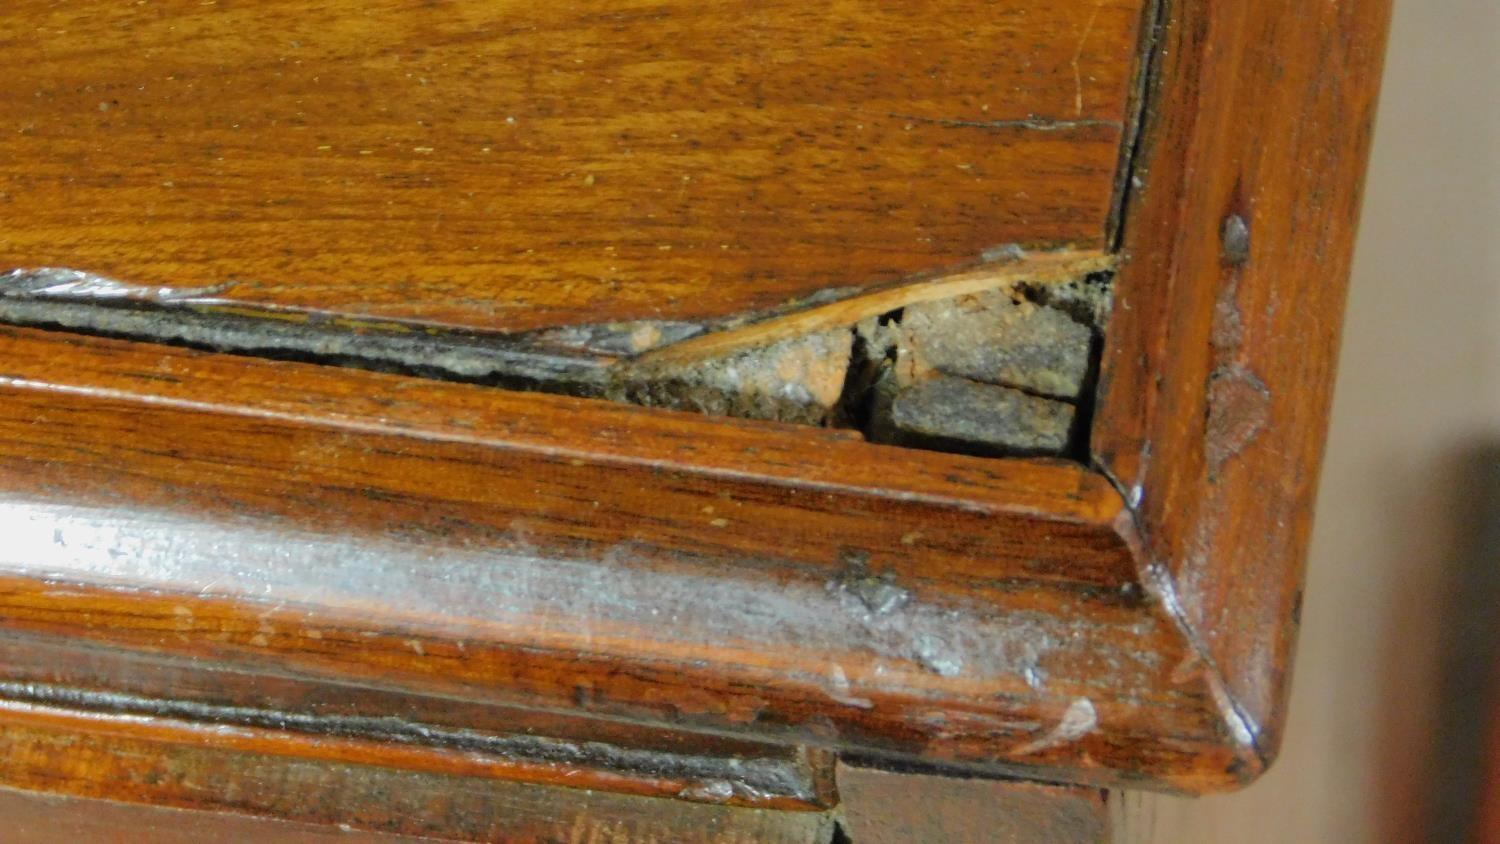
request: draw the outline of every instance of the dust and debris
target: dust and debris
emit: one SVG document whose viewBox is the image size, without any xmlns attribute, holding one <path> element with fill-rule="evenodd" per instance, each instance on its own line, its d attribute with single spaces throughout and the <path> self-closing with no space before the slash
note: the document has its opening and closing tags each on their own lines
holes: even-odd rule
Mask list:
<svg viewBox="0 0 1500 844">
<path fill-rule="evenodd" d="M 1019 273 L 1002 287 L 974 289 L 938 301 L 917 297 L 905 308 L 855 324 L 787 337 L 705 358 L 663 357 L 658 353 L 734 327 L 736 319 L 716 324 L 653 320 L 570 326 L 517 333 L 425 328 L 298 310 L 246 306 L 218 297 L 232 285 L 180 288 L 139 286 L 72 269 L 15 270 L 0 276 L 0 321 L 233 353 L 354 367 L 502 387 L 600 398 L 705 414 L 860 429 L 880 442 L 981 454 L 1060 455 L 1072 446 L 1076 404 L 1084 399 L 1095 372 L 1099 331 L 1109 310 L 1109 272 L 1056 279 L 1038 268 L 1047 283 L 1029 282 Z M 849 291 L 829 290 L 788 305 L 789 313 L 842 301 Z M 985 251 L 985 261 L 1023 264 L 1028 255 L 1012 243 Z"/>
<path fill-rule="evenodd" d="M 1026 252 L 1018 243 L 1005 243 L 982 251 L 980 257 L 983 262 L 1003 262 L 1024 260 Z"/>
<path fill-rule="evenodd" d="M 901 321 L 899 343 L 911 355 L 938 372 L 988 384 L 1011 387 L 1054 398 L 1077 400 L 1089 374 L 1092 330 L 1061 310 L 1033 303 L 1017 292 L 998 290 L 905 308 Z"/>
<path fill-rule="evenodd" d="M 832 331 L 789 339 L 764 347 L 749 349 L 721 359 L 712 359 L 681 366 L 624 366 L 607 397 L 647 406 L 699 412 L 704 414 L 819 425 L 829 420 L 843 392 L 854 338 L 850 331 Z"/>
<path fill-rule="evenodd" d="M 1110 274 L 1096 273 L 1062 282 L 992 289 L 908 305 L 902 310 L 857 323 L 844 417 L 857 420 L 872 441 L 925 448 L 989 455 L 1054 455 L 1069 452 L 1078 437 L 1078 406 L 1085 401 L 1097 374 L 1098 351 L 1113 299 Z"/>
<path fill-rule="evenodd" d="M 135 305 L 150 302 L 150 306 L 126 307 L 73 298 L 44 298 L 0 295 L 0 323 L 47 327 L 224 352 L 337 365 L 496 386 L 589 396 L 602 394 L 612 359 L 598 356 L 561 354 L 536 346 L 521 336 L 495 336 L 463 332 L 423 333 L 367 327 L 354 330 L 304 314 L 280 314 L 276 319 L 228 312 L 211 303 L 164 308 L 147 299 L 134 299 Z"/>
<path fill-rule="evenodd" d="M 835 578 L 828 583 L 828 588 L 831 592 L 853 596 L 869 613 L 884 614 L 902 608 L 911 598 L 909 591 L 897 585 L 892 574 L 888 572 L 877 575 L 870 571 L 868 565 L 868 555 L 860 551 L 845 556 L 845 566 Z"/>
<path fill-rule="evenodd" d="M 1113 308 L 1113 274 L 1108 272 L 1096 272 L 1078 276 L 1062 282 L 1047 284 L 1021 283 L 1018 288 L 1028 299 L 1039 306 L 1063 311 L 1076 321 L 1090 328 L 1097 339 L 1101 336 L 1106 327 Z"/>
<path fill-rule="evenodd" d="M 1068 449 L 1076 409 L 1071 404 L 1034 396 L 1019 390 L 943 375 L 924 378 L 906 389 L 890 388 L 879 389 L 871 436 L 874 441 L 984 453 L 1027 454 L 1058 454 Z"/>
<path fill-rule="evenodd" d="M 703 333 L 705 327 L 698 323 L 681 321 L 641 320 L 640 321 L 576 325 L 541 330 L 527 336 L 537 345 L 555 348 L 559 350 L 601 355 L 624 356 L 638 355 L 656 348 L 672 345 Z"/>
<path fill-rule="evenodd" d="M 952 646 L 943 638 L 934 634 L 922 634 L 913 639 L 913 655 L 916 661 L 926 669 L 944 677 L 954 677 L 962 674 L 964 665 L 961 652 Z"/>
</svg>

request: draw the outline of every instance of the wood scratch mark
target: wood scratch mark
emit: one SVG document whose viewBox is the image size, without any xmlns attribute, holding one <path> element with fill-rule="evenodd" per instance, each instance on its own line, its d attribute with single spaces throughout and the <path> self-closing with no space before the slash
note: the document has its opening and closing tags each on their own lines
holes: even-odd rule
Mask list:
<svg viewBox="0 0 1500 844">
<path fill-rule="evenodd" d="M 1067 120 L 1033 116 L 1016 119 L 989 120 L 983 121 L 926 117 L 915 115 L 891 113 L 892 118 L 953 128 L 976 128 L 994 130 L 1005 130 L 1020 129 L 1049 132 L 1054 131 L 1066 131 L 1095 127 L 1124 128 L 1120 121 L 1105 119 L 1079 119 Z"/>
<path fill-rule="evenodd" d="M 1081 34 L 1070 63 L 1075 82 L 1075 111 L 1078 116 L 1082 116 L 1084 110 L 1083 83 L 1081 69 L 1081 59 L 1087 41 L 1093 29 L 1104 4 L 1104 0 L 1098 0 Z"/>
<path fill-rule="evenodd" d="M 1035 740 L 1027 742 L 1014 749 L 1012 753 L 1017 756 L 1028 755 L 1077 741 L 1096 729 L 1098 725 L 1098 717 L 1096 709 L 1090 699 L 1085 697 L 1078 697 L 1073 700 L 1063 714 L 1058 724 L 1045 735 Z"/>
</svg>

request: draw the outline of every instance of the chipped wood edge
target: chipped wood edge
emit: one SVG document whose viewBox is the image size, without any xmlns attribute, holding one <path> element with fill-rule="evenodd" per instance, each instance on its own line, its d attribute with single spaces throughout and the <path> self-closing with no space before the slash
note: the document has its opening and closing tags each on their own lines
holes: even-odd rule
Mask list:
<svg viewBox="0 0 1500 844">
<path fill-rule="evenodd" d="M 800 336 L 852 326 L 863 320 L 913 305 L 988 291 L 1022 283 L 1057 284 L 1115 268 L 1116 256 L 1101 250 L 1062 250 L 1051 252 L 1024 253 L 1020 258 L 1001 263 L 992 263 L 947 275 L 904 280 L 892 286 L 868 290 L 852 297 L 764 319 L 747 325 L 712 332 L 643 353 L 633 360 L 634 367 L 654 369 L 685 365 Z"/>
</svg>

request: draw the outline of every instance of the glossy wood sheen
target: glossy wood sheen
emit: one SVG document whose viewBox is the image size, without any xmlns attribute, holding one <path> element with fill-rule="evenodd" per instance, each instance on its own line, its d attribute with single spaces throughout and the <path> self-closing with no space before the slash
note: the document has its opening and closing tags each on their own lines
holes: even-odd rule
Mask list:
<svg viewBox="0 0 1500 844">
<path fill-rule="evenodd" d="M 1169 620 L 1138 599 L 1128 545 L 1113 531 L 1120 504 L 1099 480 L 1073 467 L 909 452 L 837 438 L 811 444 L 799 429 L 716 422 L 575 399 L 537 396 L 13 329 L 6 333 L 0 432 L 5 524 L 3 622 L 7 629 L 386 689 L 546 707 L 697 731 L 1046 771 L 1085 764 L 1084 777 L 1105 781 L 1145 774 L 1193 789 L 1240 773 L 1209 687 L 1173 671 L 1186 658 Z M 908 597 L 894 610 L 875 609 L 844 587 L 852 562 L 888 576 Z M 347 417 L 359 395 L 381 403 L 379 415 Z"/>
<path fill-rule="evenodd" d="M 831 820 L 818 813 L 754 810 L 457 776 L 444 776 L 368 765 L 324 764 L 218 746 L 203 741 L 174 741 L 133 733 L 129 724 L 97 725 L 0 715 L 0 776 L 10 785 L 84 798 L 113 798 L 168 807 L 265 816 L 357 835 L 366 831 L 441 840 L 527 842 L 613 841 L 756 842 L 828 842 Z M 208 822 L 191 813 L 165 820 L 197 825 L 209 841 L 240 831 L 263 841 L 281 831 L 301 833 L 290 840 L 308 840 L 312 829 L 257 829 L 249 817 L 236 823 L 233 815 Z M 27 822 L 42 824 L 52 837 L 20 839 L 55 843 L 69 828 L 89 830 L 89 819 L 103 808 L 90 800 L 67 801 L 72 812 L 62 818 L 6 817 L 28 833 Z M 0 808 L 16 805 L 15 791 L 0 791 Z M 173 840 L 158 830 L 150 841 Z"/>
<path fill-rule="evenodd" d="M 54 3 L 14 0 L 0 21 L 0 155 L 0 268 L 62 265 L 151 286 L 237 282 L 229 296 L 238 301 L 506 329 L 644 318 L 697 319 L 762 309 L 830 287 L 861 286 L 976 258 L 985 250 L 1009 242 L 1102 245 L 1111 208 L 1137 48 L 1142 0 L 929 0 L 920 3 L 670 2 L 301 2 Z"/>
<path fill-rule="evenodd" d="M 413 771 L 796 811 L 823 810 L 833 805 L 832 772 L 824 755 L 787 746 L 703 736 L 593 718 L 566 717 L 538 710 L 433 695 L 392 692 L 346 682 L 290 677 L 270 666 L 247 668 L 203 664 L 190 656 L 81 648 L 63 639 L 18 635 L 12 629 L 0 640 L 1 718 L 108 735 L 128 734 L 158 740 L 335 764 L 363 764 Z"/>
<path fill-rule="evenodd" d="M 1326 424 L 1344 297 L 1389 17 L 1389 0 L 1339 0 L 1311 5 L 1293 1 L 1169 2 L 1144 136 L 1139 185 L 1125 220 L 1126 253 L 1103 371 L 1094 439 L 1097 461 L 1138 504 L 1151 583 L 1179 610 L 1188 634 L 1202 649 L 1206 670 L 1217 673 L 1264 757 L 1272 758 L 1280 738 L 1291 652 L 1300 613 L 1302 572 Z"/>
<path fill-rule="evenodd" d="M 39 684 L 309 714 L 342 697 L 352 714 L 400 708 L 413 723 L 598 736 L 612 746 L 804 765 L 803 816 L 833 800 L 818 779 L 831 754 L 968 772 L 1201 791 L 1243 784 L 1275 755 L 1337 324 L 1387 11 L 1383 1 L 1169 0 L 1154 20 L 1141 143 L 1130 174 L 1115 314 L 1106 339 L 1090 465 L 962 457 L 873 446 L 845 433 L 701 418 L 570 399 L 20 329 L 0 329 L 0 618 L 14 730 L 49 731 L 0 780 L 125 799 L 180 799 L 171 791 L 134 791 L 115 763 L 69 768 L 63 726 L 38 722 Z M 942 4 L 610 8 L 447 5 L 362 17 L 319 5 L 293 40 L 264 37 L 274 5 L 27 7 L 1 24 L 18 73 L 0 84 L 0 113 L 20 128 L 0 141 L 6 222 L 0 245 L 20 263 L 71 263 L 147 284 L 197 284 L 250 275 L 230 295 L 257 301 L 506 328 L 646 316 L 696 318 L 758 308 L 833 285 L 864 284 L 971 259 L 992 237 L 1105 244 L 1109 176 L 1119 147 L 1137 12 L 1119 3 L 984 4 L 985 16 L 956 1 Z M 556 787 L 533 758 L 472 759 L 319 737 L 304 719 L 268 728 L 250 745 L 197 748 L 207 718 L 104 710 L 86 696 L 46 717 L 96 724 L 97 753 L 138 769 L 169 744 L 209 771 L 224 754 L 263 753 L 328 772 L 346 764 L 405 765 L 431 777 L 509 776 Z M 967 115 L 1002 88 L 1035 120 L 999 127 L 893 117 L 896 101 Z M 590 784 L 643 795 L 686 785 L 681 769 L 612 786 L 609 766 L 580 767 Z M 430 141 L 433 136 L 490 146 L 503 165 Z M 778 800 L 708 789 L 693 797 L 767 806 Z M 300 818 L 307 808 L 265 791 L 264 811 Z M 621 83 L 620 96 L 568 71 L 568 63 Z M 848 120 L 869 117 L 874 146 L 849 140 Z M 127 48 L 101 34 L 109 22 L 141 36 Z M 201 803 L 223 806 L 251 766 Z M 522 34 L 485 26 L 512 18 L 538 26 Z M 692 108 L 707 115 L 689 131 L 676 122 Z M 1089 74 L 1096 47 L 1114 58 Z"/>
</svg>

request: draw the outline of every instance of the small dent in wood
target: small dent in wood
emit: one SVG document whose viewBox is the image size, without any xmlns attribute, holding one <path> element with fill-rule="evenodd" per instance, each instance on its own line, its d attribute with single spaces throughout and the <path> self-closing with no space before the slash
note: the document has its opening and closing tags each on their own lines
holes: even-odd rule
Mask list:
<svg viewBox="0 0 1500 844">
<path fill-rule="evenodd" d="M 1231 213 L 1225 219 L 1221 228 L 1221 249 L 1224 263 L 1231 266 L 1240 266 L 1248 262 L 1250 257 L 1250 229 L 1244 218 L 1236 213 Z"/>
</svg>

